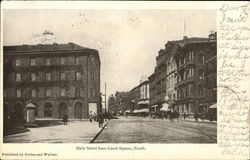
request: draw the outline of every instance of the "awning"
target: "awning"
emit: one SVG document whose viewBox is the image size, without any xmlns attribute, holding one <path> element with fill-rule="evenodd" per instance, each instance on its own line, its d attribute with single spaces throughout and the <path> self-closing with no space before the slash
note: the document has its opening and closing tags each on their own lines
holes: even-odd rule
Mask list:
<svg viewBox="0 0 250 160">
<path fill-rule="evenodd" d="M 126 110 L 125 113 L 130 113 L 130 110 Z"/>
<path fill-rule="evenodd" d="M 29 103 L 24 107 L 29 108 L 36 108 L 36 107 L 33 103 Z"/>
<path fill-rule="evenodd" d="M 163 107 L 159 110 L 162 111 L 170 111 L 171 110 L 168 103 L 163 103 L 162 106 Z"/>
<path fill-rule="evenodd" d="M 140 109 L 139 112 L 145 112 L 145 113 L 149 112 L 149 109 L 147 108 L 143 108 L 145 109 Z"/>
<path fill-rule="evenodd" d="M 157 105 L 152 105 L 154 106 L 149 106 L 153 108 L 158 107 L 158 105 Z"/>
<path fill-rule="evenodd" d="M 149 104 L 149 100 L 142 100 L 144 101 L 139 101 L 138 104 Z"/>
<path fill-rule="evenodd" d="M 210 109 L 215 108 L 217 108 L 217 103 L 214 104 L 209 107 Z"/>
<path fill-rule="evenodd" d="M 132 112 L 134 113 L 138 113 L 139 109 L 138 111 L 137 109 Z"/>
</svg>

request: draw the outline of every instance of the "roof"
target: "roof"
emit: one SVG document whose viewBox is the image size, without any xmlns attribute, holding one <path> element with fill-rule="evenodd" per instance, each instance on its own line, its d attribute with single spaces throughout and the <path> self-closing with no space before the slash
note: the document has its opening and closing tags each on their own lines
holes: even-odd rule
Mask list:
<svg viewBox="0 0 250 160">
<path fill-rule="evenodd" d="M 71 43 L 63 44 L 59 44 L 55 43 L 51 44 L 45 44 L 29 45 L 24 45 L 8 46 L 4 46 L 4 51 L 20 51 L 18 52 L 27 51 L 47 51 L 64 50 L 75 50 L 88 49 L 90 48 L 83 47 L 77 44 L 73 43 L 69 42 Z"/>
<path fill-rule="evenodd" d="M 9 46 L 5 46 L 3 47 L 4 53 L 4 55 L 16 56 L 19 55 L 31 55 L 46 54 L 50 54 L 52 51 L 54 55 L 55 54 L 66 54 L 70 53 L 81 54 L 92 54 L 98 57 L 99 61 L 100 61 L 98 50 L 94 49 L 92 49 L 80 46 L 80 45 L 73 43 L 69 42 L 71 43 L 63 44 L 59 44 L 55 43 L 51 44 L 46 44 L 28 45 L 23 45 Z"/>
</svg>

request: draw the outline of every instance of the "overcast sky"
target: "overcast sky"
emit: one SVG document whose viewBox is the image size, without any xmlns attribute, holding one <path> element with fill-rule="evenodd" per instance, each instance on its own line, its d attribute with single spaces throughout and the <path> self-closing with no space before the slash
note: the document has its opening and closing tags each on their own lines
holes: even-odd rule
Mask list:
<svg viewBox="0 0 250 160">
<path fill-rule="evenodd" d="M 102 87 L 101 92 L 104 92 L 104 83 L 107 82 L 107 94 L 109 95 L 118 91 L 129 91 L 138 84 L 142 75 L 152 75 L 156 63 L 155 59 L 159 50 L 169 41 L 182 39 L 184 34 L 184 19 L 186 19 L 186 35 L 189 37 L 207 37 L 211 30 L 216 30 L 216 10 L 123 10 L 5 10 L 3 22 L 4 31 L 3 38 L 4 45 L 18 45 L 27 44 L 50 43 L 64 43 L 73 42 L 85 47 L 97 49 L 99 51 L 101 60 L 101 83 Z M 49 31 L 55 35 L 42 36 L 43 31 Z"/>
</svg>

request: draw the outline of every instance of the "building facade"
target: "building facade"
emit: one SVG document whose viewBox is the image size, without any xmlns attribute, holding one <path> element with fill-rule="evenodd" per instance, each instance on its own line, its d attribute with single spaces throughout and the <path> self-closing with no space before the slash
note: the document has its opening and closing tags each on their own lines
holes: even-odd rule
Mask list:
<svg viewBox="0 0 250 160">
<path fill-rule="evenodd" d="M 100 93 L 100 68 L 101 64 L 98 51 L 96 50 L 82 47 L 73 43 L 67 43 L 69 44 L 35 45 L 9 46 L 4 47 L 4 105 L 6 113 L 10 114 L 19 119 L 25 118 L 26 116 L 25 105 L 30 102 L 36 106 L 36 118 L 60 118 L 66 114 L 70 118 L 88 118 L 90 112 L 98 114 L 101 110 Z"/>
<path fill-rule="evenodd" d="M 177 93 L 177 66 L 176 62 L 174 58 L 174 54 L 176 53 L 179 48 L 175 43 L 169 42 L 166 45 L 165 43 L 165 48 L 167 56 L 166 61 L 166 67 L 167 71 L 166 76 L 166 97 L 165 99 L 167 103 L 172 110 L 175 110 L 176 108 Z"/>
<path fill-rule="evenodd" d="M 191 115 L 195 113 L 201 113 L 204 111 L 205 101 L 206 86 L 205 81 L 205 71 L 206 73 L 205 66 L 206 66 L 205 59 L 205 55 L 216 52 L 216 41 L 212 40 L 208 38 L 190 38 L 184 37 L 183 41 L 179 42 L 182 46 L 180 50 L 176 53 L 175 57 L 177 65 L 177 75 L 178 73 L 177 82 L 177 96 L 178 94 L 177 101 L 178 110 L 181 114 L 185 112 Z"/>
<path fill-rule="evenodd" d="M 147 80 L 143 81 L 142 81 L 140 85 L 139 83 L 140 92 L 140 96 L 139 100 L 137 104 L 138 104 L 138 109 L 147 108 L 148 110 L 149 104 L 149 81 Z"/>
</svg>

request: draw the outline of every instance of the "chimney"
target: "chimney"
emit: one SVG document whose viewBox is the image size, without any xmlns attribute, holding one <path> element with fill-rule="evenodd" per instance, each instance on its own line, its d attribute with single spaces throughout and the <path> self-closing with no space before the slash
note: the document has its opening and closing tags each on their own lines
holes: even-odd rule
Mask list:
<svg viewBox="0 0 250 160">
<path fill-rule="evenodd" d="M 186 43 L 187 41 L 187 36 L 183 36 L 183 42 Z"/>
</svg>

